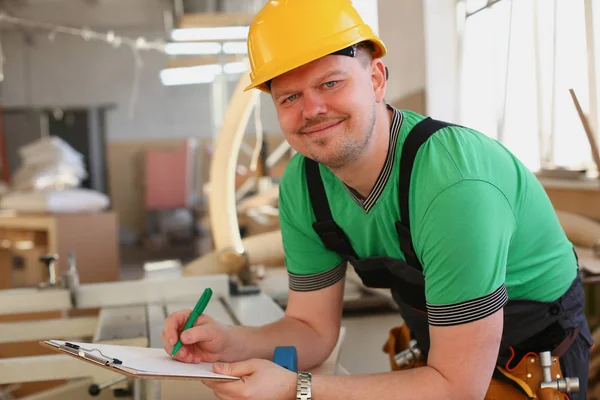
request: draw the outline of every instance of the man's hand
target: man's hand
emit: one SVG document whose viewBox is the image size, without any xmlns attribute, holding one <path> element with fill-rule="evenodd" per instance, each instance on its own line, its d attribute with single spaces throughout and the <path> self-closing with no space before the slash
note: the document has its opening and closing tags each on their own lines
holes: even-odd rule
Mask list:
<svg viewBox="0 0 600 400">
<path fill-rule="evenodd" d="M 213 369 L 216 373 L 233 376 L 242 378 L 240 380 L 232 381 L 203 381 L 203 383 L 211 388 L 218 399 L 223 400 L 292 400 L 296 398 L 296 390 L 297 374 L 277 365 L 270 361 L 259 359 L 251 359 L 251 360 L 228 364 L 220 363 L 214 364 Z"/>
<path fill-rule="evenodd" d="M 188 363 L 193 363 L 223 361 L 237 361 L 236 356 L 239 353 L 233 347 L 234 340 L 231 338 L 232 332 L 230 327 L 220 324 L 207 315 L 203 314 L 196 321 L 193 327 L 185 331 L 180 334 L 192 310 L 184 310 L 173 313 L 166 319 L 161 337 L 165 351 L 170 355 L 177 340 L 180 336 L 183 345 L 175 356 L 176 360 Z"/>
</svg>

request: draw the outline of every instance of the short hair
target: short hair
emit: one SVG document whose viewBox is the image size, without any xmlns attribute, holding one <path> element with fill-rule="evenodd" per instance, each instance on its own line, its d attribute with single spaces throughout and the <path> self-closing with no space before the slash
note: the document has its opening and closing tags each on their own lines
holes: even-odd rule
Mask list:
<svg viewBox="0 0 600 400">
<path fill-rule="evenodd" d="M 367 66 L 371 62 L 373 58 L 372 54 L 376 51 L 375 45 L 370 41 L 363 41 L 356 44 L 357 50 L 357 56 L 360 60 L 363 66 Z"/>
</svg>

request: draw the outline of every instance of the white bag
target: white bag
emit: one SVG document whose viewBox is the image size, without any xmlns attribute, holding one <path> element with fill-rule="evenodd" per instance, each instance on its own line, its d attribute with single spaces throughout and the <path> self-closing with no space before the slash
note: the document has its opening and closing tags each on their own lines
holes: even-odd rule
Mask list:
<svg viewBox="0 0 600 400">
<path fill-rule="evenodd" d="M 18 212 L 41 213 L 66 213 L 89 212 L 98 212 L 106 209 L 110 205 L 110 201 L 108 197 L 102 193 L 92 190 L 81 188 L 74 189 L 21 192 L 14 191 L 9 193 L 3 197 L 0 203 L 1 208 L 14 210 Z"/>
<path fill-rule="evenodd" d="M 49 159 L 53 160 L 62 159 L 72 161 L 81 160 L 83 159 L 83 155 L 75 150 L 66 142 L 60 138 L 55 136 L 51 136 L 47 137 L 43 137 L 20 148 L 19 153 L 23 161 L 33 161 L 45 159 Z"/>
<path fill-rule="evenodd" d="M 86 172 L 75 168 L 67 164 L 60 164 L 52 166 L 26 166 L 19 169 L 13 176 L 12 189 L 17 191 L 55 189 L 74 188 L 80 186 L 82 180 L 87 177 Z"/>
</svg>

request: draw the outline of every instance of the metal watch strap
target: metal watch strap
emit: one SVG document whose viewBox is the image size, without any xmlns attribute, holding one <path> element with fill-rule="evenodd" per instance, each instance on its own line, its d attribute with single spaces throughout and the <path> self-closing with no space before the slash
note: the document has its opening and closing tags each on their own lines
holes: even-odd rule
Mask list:
<svg viewBox="0 0 600 400">
<path fill-rule="evenodd" d="M 297 372 L 297 391 L 296 400 L 312 400 L 311 387 L 312 377 L 311 373 L 305 372 Z"/>
</svg>

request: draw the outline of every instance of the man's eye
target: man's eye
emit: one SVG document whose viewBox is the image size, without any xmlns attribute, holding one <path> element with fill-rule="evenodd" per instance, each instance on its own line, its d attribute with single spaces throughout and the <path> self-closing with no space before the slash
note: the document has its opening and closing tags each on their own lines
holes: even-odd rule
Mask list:
<svg viewBox="0 0 600 400">
<path fill-rule="evenodd" d="M 338 81 L 331 81 L 324 84 L 324 85 L 329 88 L 330 88 L 334 87 L 337 82 Z"/>
<path fill-rule="evenodd" d="M 285 102 L 290 102 L 296 99 L 297 95 L 295 94 L 293 95 L 292 95 L 288 97 L 283 101 Z"/>
</svg>

